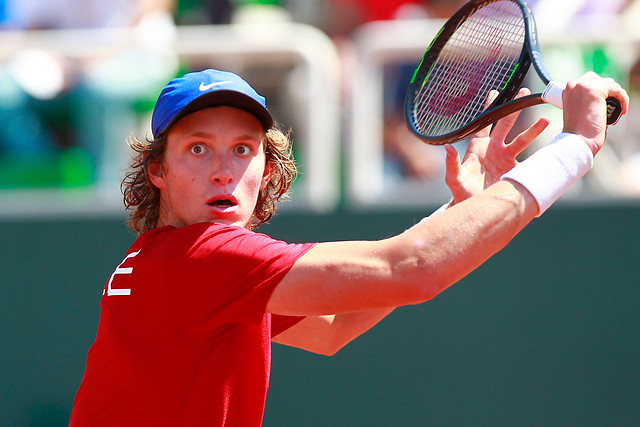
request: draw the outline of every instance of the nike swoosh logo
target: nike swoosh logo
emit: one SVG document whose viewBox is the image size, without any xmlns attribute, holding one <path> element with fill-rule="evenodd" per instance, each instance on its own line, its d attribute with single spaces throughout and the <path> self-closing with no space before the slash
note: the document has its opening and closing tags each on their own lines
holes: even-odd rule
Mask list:
<svg viewBox="0 0 640 427">
<path fill-rule="evenodd" d="M 234 83 L 231 81 L 223 81 L 221 82 L 215 82 L 207 85 L 203 82 L 200 84 L 199 89 L 201 91 L 206 91 L 216 86 L 217 86 L 225 84 Z"/>
</svg>

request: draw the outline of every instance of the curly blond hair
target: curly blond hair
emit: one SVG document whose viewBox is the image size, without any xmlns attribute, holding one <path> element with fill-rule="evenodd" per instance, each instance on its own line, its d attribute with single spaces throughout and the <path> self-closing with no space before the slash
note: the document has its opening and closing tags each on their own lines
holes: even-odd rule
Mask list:
<svg viewBox="0 0 640 427">
<path fill-rule="evenodd" d="M 131 229 L 140 234 L 155 228 L 159 219 L 160 209 L 160 190 L 153 185 L 149 177 L 148 170 L 149 165 L 155 162 L 162 161 L 166 145 L 166 131 L 154 139 L 143 142 L 132 136 L 127 143 L 135 152 L 130 164 L 130 169 L 126 174 L 121 184 L 125 208 L 131 211 L 127 224 Z M 279 201 L 286 196 L 288 191 L 298 172 L 293 156 L 291 141 L 288 134 L 284 133 L 275 126 L 266 132 L 265 143 L 266 161 L 272 165 L 271 179 L 264 190 L 260 191 L 250 224 L 251 230 L 269 221 L 275 213 Z"/>
</svg>

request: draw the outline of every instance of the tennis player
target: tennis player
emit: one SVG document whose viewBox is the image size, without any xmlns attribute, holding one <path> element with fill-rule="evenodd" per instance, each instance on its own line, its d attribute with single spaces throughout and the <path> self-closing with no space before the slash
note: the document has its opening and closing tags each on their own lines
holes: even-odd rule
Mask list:
<svg viewBox="0 0 640 427">
<path fill-rule="evenodd" d="M 611 95 L 621 100 L 626 113 L 628 97 L 616 82 L 590 74 L 568 84 L 565 94 L 564 132 L 551 144 L 516 166 L 515 156 L 539 134 L 549 121 L 541 118 L 510 145 L 503 142 L 516 116 L 503 119 L 490 136 L 488 128 L 475 136 L 462 163 L 449 149 L 447 181 L 455 197 L 450 207 L 393 237 L 378 241 L 353 241 L 295 244 L 278 241 L 253 230 L 273 216 L 277 202 L 285 194 L 295 174 L 288 138 L 277 129 L 262 97 L 237 75 L 212 69 L 187 74 L 170 82 L 158 98 L 152 118 L 153 141 L 131 141 L 138 154 L 123 184 L 126 205 L 132 212 L 129 225 L 140 234 L 109 278 L 104 289 L 97 337 L 89 351 L 85 373 L 74 403 L 70 425 L 201 426 L 260 426 L 269 382 L 272 340 L 329 356 L 380 321 L 396 307 L 430 300 L 499 251 L 527 224 L 551 205 L 569 185 L 588 171 L 605 138 L 605 99 Z"/>
</svg>

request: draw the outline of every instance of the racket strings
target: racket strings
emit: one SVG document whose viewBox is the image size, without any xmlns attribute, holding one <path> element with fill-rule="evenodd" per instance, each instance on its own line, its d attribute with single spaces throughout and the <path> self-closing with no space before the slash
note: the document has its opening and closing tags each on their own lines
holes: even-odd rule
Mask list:
<svg viewBox="0 0 640 427">
<path fill-rule="evenodd" d="M 495 11 L 487 14 L 487 7 L 481 13 L 477 13 L 473 19 L 468 19 L 453 36 L 450 41 L 449 46 L 441 55 L 441 61 L 450 66 L 440 69 L 445 71 L 434 75 L 434 83 L 436 88 L 435 95 L 444 95 L 437 97 L 436 105 L 444 106 L 448 103 L 447 107 L 434 110 L 433 96 L 430 104 L 424 104 L 443 121 L 448 117 L 453 117 L 457 114 L 459 119 L 474 116 L 478 111 L 479 106 L 484 105 L 487 98 L 476 96 L 480 93 L 487 93 L 487 90 L 478 90 L 482 85 L 492 81 L 496 80 L 495 67 L 493 73 L 487 74 L 490 65 L 495 62 L 497 54 L 505 44 L 502 32 L 503 27 L 494 24 L 491 20 L 495 15 Z M 442 93 L 446 83 L 450 86 L 446 93 Z M 484 58 L 487 48 L 491 48 L 488 56 Z M 457 75 L 465 78 L 451 78 Z M 476 19 L 479 15 L 483 19 Z M 463 111 L 463 104 L 467 106 Z M 474 48 L 469 51 L 468 47 Z"/>
<path fill-rule="evenodd" d="M 496 57 L 500 50 L 500 44 L 491 41 L 497 38 L 499 43 L 503 43 L 501 35 L 496 26 L 478 33 L 476 28 L 483 23 L 479 21 L 472 25 L 468 26 L 468 33 L 462 32 L 459 42 L 461 46 L 474 42 L 472 34 L 482 34 L 484 38 L 477 40 L 476 44 L 489 47 L 488 56 L 484 57 L 477 48 L 472 55 L 467 55 L 467 59 L 460 65 L 460 60 L 452 60 L 445 56 L 444 60 L 450 64 L 440 76 L 440 88 L 433 94 L 439 101 L 434 104 L 433 99 L 429 104 L 425 104 L 431 114 L 435 114 L 439 119 L 434 121 L 434 125 L 439 128 L 455 127 L 467 122 L 478 115 L 486 105 L 486 95 L 490 89 L 499 87 L 494 82 L 503 74 L 499 67 L 489 67 L 496 62 Z M 446 82 L 454 82 L 452 90 L 448 93 L 440 93 Z M 464 79 L 452 78 L 451 72 L 464 76 Z M 435 110 L 434 106 L 439 104 L 441 108 Z"/>
<path fill-rule="evenodd" d="M 444 135 L 469 123 L 486 109 L 488 93 L 492 90 L 500 90 L 505 87 L 519 59 L 525 40 L 524 18 L 518 6 L 510 1 L 501 0 L 483 6 L 473 12 L 455 31 L 443 47 L 424 80 L 423 85 L 414 96 L 414 122 L 425 135 L 432 136 Z"/>
<path fill-rule="evenodd" d="M 452 39 L 451 48 L 441 58 L 446 63 L 453 64 L 444 71 L 440 76 L 438 89 L 434 95 L 440 95 L 440 104 L 448 104 L 447 109 L 428 109 L 441 118 L 435 125 L 442 127 L 449 117 L 463 121 L 476 116 L 486 104 L 487 85 L 496 81 L 501 75 L 496 73 L 496 67 L 489 67 L 497 63 L 496 58 L 502 47 L 506 46 L 504 30 L 504 22 L 500 25 L 495 25 L 495 11 L 488 13 L 486 8 L 480 13 L 476 13 L 474 17 L 466 21 L 454 35 Z M 441 95 L 442 89 L 447 82 L 453 85 L 453 89 Z M 463 52 L 463 59 L 456 58 L 462 55 L 458 52 Z M 425 106 L 433 106 L 433 102 Z"/>
</svg>

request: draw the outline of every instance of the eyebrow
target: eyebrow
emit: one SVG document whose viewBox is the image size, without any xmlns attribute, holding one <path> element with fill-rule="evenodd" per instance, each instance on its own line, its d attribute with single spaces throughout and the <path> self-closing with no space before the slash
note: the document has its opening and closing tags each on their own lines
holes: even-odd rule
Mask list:
<svg viewBox="0 0 640 427">
<path fill-rule="evenodd" d="M 215 134 L 210 132 L 202 131 L 194 131 L 192 132 L 188 132 L 184 134 L 185 137 L 208 138 L 212 139 L 215 138 Z M 258 141 L 258 142 L 262 141 L 264 137 L 260 135 L 249 133 L 241 134 L 233 139 L 238 140 L 245 140 Z"/>
<path fill-rule="evenodd" d="M 208 132 L 202 131 L 189 131 L 184 133 L 185 138 L 186 137 L 193 137 L 208 138 L 212 138 L 213 134 Z"/>
</svg>

